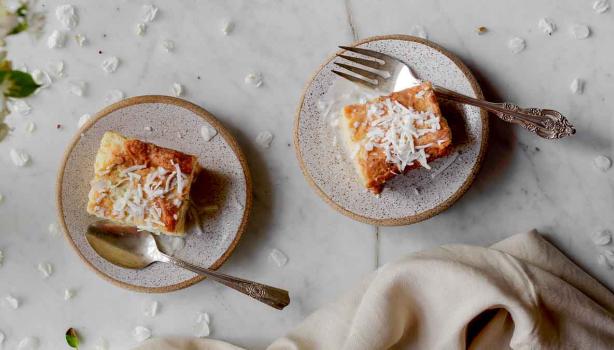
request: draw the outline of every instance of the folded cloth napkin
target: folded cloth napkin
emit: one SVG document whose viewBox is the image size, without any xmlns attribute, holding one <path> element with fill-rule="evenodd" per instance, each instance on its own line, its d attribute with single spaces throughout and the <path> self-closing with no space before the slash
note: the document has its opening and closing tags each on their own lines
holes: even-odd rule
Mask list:
<svg viewBox="0 0 614 350">
<path fill-rule="evenodd" d="M 614 349 L 614 295 L 582 270 L 536 232 L 532 231 L 508 238 L 488 248 L 463 245 L 448 245 L 415 254 L 395 262 L 384 265 L 341 299 L 316 311 L 286 336 L 273 342 L 267 350 L 322 349 L 372 350 L 377 349 Z M 234 350 L 238 348 L 226 343 L 208 339 L 153 339 L 139 346 L 137 350 Z"/>
</svg>

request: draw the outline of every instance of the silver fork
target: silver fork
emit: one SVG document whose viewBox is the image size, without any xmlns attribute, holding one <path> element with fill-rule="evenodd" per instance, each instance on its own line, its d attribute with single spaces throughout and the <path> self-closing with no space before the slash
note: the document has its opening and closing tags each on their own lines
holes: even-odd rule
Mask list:
<svg viewBox="0 0 614 350">
<path fill-rule="evenodd" d="M 358 64 L 359 66 L 344 63 L 334 62 L 335 65 L 353 73 L 354 75 L 333 69 L 332 72 L 350 81 L 365 87 L 389 93 L 418 85 L 423 82 L 415 76 L 410 67 L 403 62 L 391 56 L 375 51 L 362 48 L 338 46 L 342 49 L 356 53 L 366 57 L 351 56 L 339 52 L 337 56 L 351 62 Z M 560 113 L 552 109 L 529 108 L 523 108 L 509 102 L 495 103 L 473 98 L 447 89 L 439 86 L 434 86 L 437 97 L 482 108 L 493 113 L 506 122 L 517 124 L 543 138 L 550 139 L 557 139 L 574 134 L 576 131 L 572 124 Z"/>
</svg>

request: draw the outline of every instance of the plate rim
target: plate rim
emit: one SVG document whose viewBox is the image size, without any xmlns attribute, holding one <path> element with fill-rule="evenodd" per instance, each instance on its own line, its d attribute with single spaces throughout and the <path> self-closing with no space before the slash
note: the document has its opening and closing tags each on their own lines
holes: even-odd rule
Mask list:
<svg viewBox="0 0 614 350">
<path fill-rule="evenodd" d="M 384 219 L 373 218 L 358 214 L 343 207 L 331 199 L 315 182 L 309 173 L 302 156 L 299 137 L 299 128 L 300 116 L 303 108 L 305 97 L 309 88 L 314 83 L 316 76 L 338 55 L 346 50 L 338 50 L 327 58 L 312 74 L 304 88 L 295 114 L 293 137 L 295 152 L 302 172 L 308 183 L 322 199 L 340 213 L 357 221 L 377 226 L 400 226 L 414 224 L 428 219 L 450 208 L 469 188 L 474 181 L 481 167 L 488 147 L 489 127 L 488 113 L 484 110 L 479 110 L 482 123 L 482 132 L 481 145 L 477 159 L 468 176 L 459 189 L 444 201 L 430 209 L 419 213 L 398 218 Z M 474 75 L 458 56 L 439 45 L 426 39 L 404 34 L 393 34 L 389 35 L 372 36 L 354 42 L 348 46 L 354 47 L 374 41 L 397 40 L 420 43 L 440 52 L 460 68 L 463 74 L 469 82 L 477 98 L 483 99 L 483 92 Z"/>
<path fill-rule="evenodd" d="M 81 134 L 88 130 L 99 120 L 104 118 L 114 111 L 135 105 L 149 103 L 159 103 L 172 105 L 184 108 L 192 112 L 213 126 L 228 144 L 240 162 L 246 183 L 246 198 L 245 209 L 235 237 L 224 253 L 209 268 L 216 271 L 224 263 L 234 251 L 247 227 L 253 203 L 252 182 L 251 174 L 244 154 L 234 136 L 210 113 L 205 109 L 193 103 L 183 99 L 164 95 L 142 95 L 124 99 L 120 101 L 107 106 L 98 112 L 83 126 L 77 132 L 64 151 L 56 179 L 56 206 L 59 224 L 66 240 L 82 261 L 99 276 L 117 286 L 133 291 L 149 293 L 164 293 L 183 289 L 193 285 L 205 279 L 206 277 L 198 275 L 190 279 L 171 285 L 159 287 L 147 287 L 134 285 L 117 279 L 103 272 L 87 260 L 70 235 L 64 217 L 62 198 L 62 185 L 67 161 L 74 148 L 81 138 Z"/>
</svg>

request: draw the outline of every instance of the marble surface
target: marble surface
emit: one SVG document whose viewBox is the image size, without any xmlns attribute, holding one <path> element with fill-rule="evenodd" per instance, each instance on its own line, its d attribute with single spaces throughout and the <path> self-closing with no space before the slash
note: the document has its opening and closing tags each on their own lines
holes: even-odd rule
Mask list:
<svg viewBox="0 0 614 350">
<path fill-rule="evenodd" d="M 64 331 L 71 326 L 82 332 L 83 349 L 93 349 L 100 336 L 108 340 L 112 349 L 126 349 L 135 344 L 130 331 L 139 324 L 150 328 L 155 336 L 191 334 L 197 311 L 207 311 L 212 317 L 212 336 L 254 349 L 262 348 L 302 320 L 306 315 L 339 295 L 381 264 L 411 252 L 446 243 L 488 244 L 521 231 L 537 228 L 610 289 L 614 289 L 614 272 L 597 264 L 598 249 L 589 236 L 598 229 L 614 228 L 614 171 L 600 172 L 591 164 L 597 155 L 613 156 L 612 134 L 614 72 L 612 68 L 614 11 L 596 15 L 590 1 L 434 1 L 273 1 L 156 1 L 160 11 L 142 38 L 134 33 L 141 16 L 143 1 L 75 1 L 81 22 L 70 34 L 84 33 L 89 43 L 80 48 L 70 36 L 64 49 L 47 49 L 46 36 L 60 25 L 52 13 L 60 1 L 39 1 L 49 14 L 45 37 L 37 41 L 25 35 L 9 39 L 9 57 L 32 68 L 45 68 L 50 61 L 61 59 L 66 63 L 66 76 L 27 101 L 33 107 L 30 116 L 13 115 L 7 120 L 16 129 L 0 146 L 0 191 L 5 199 L 0 205 L 0 247 L 5 257 L 0 272 L 0 298 L 10 293 L 22 301 L 17 311 L 0 305 L 0 330 L 6 335 L 5 348 L 12 350 L 25 335 L 38 337 L 41 349 L 64 348 Z M 247 154 L 255 182 L 255 209 L 247 233 L 222 271 L 290 289 L 293 303 L 281 313 L 207 281 L 184 290 L 162 295 L 139 294 L 115 287 L 88 270 L 62 237 L 49 234 L 48 225 L 56 220 L 55 177 L 63 150 L 77 130 L 77 121 L 83 113 L 93 113 L 106 105 L 104 97 L 109 89 L 121 89 L 128 97 L 143 94 L 167 94 L 174 81 L 185 85 L 185 97 L 211 111 L 235 134 Z M 354 222 L 331 209 L 311 190 L 301 174 L 291 144 L 295 108 L 307 78 L 339 44 L 374 35 L 412 32 L 413 25 L 423 25 L 430 39 L 458 54 L 477 75 L 488 99 L 514 101 L 527 106 L 553 106 L 568 116 L 579 130 L 575 137 L 555 142 L 541 140 L 528 133 L 492 119 L 492 133 L 486 160 L 475 184 L 455 206 L 431 220 L 406 227 L 374 227 Z M 14 167 L 8 155 L 11 148 L 22 149 L 31 155 L 31 163 L 23 168 Z M 592 36 L 582 41 L 571 38 L 568 28 L 575 23 L 589 24 Z M 87 95 L 78 98 L 67 91 L 70 80 L 88 81 Z M 547 15 L 559 27 L 550 37 L 538 30 L 537 21 Z M 526 50 L 514 56 L 506 46 L 513 35 L 526 39 Z M 120 57 L 118 71 L 106 75 L 99 66 L 110 55 Z M 160 313 L 152 319 L 143 315 L 142 306 L 150 299 L 160 302 Z M 275 247 L 290 257 L 287 265 L 279 269 L 268 256 Z M 260 148 L 255 136 L 265 129 L 275 134 L 270 149 Z M 265 82 L 258 88 L 243 83 L 249 72 L 262 72 Z M 587 81 L 583 95 L 572 95 L 568 86 L 577 76 Z M 39 262 L 51 262 L 55 273 L 45 280 L 36 269 Z M 231 19 L 237 26 L 229 36 L 222 35 L 223 19 Z M 160 44 L 167 38 L 175 41 L 175 50 L 167 54 Z M 63 289 L 75 288 L 75 298 L 65 303 Z M 34 121 L 37 129 L 30 135 L 23 130 L 27 121 Z M 475 34 L 478 26 L 490 28 L 484 36 Z"/>
</svg>

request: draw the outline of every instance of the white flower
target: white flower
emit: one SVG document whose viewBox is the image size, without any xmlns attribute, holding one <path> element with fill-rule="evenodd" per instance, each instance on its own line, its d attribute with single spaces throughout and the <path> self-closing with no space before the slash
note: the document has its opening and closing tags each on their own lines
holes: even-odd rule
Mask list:
<svg viewBox="0 0 614 350">
<path fill-rule="evenodd" d="M 39 88 L 46 88 L 50 86 L 52 82 L 50 77 L 48 73 L 42 70 L 38 69 L 34 69 L 31 74 L 32 77 L 35 82 L 42 86 Z"/>
<path fill-rule="evenodd" d="M 78 17 L 75 10 L 74 6 L 70 4 L 66 4 L 56 7 L 55 15 L 58 20 L 63 26 L 65 29 L 70 30 L 74 29 L 78 23 Z"/>
</svg>

